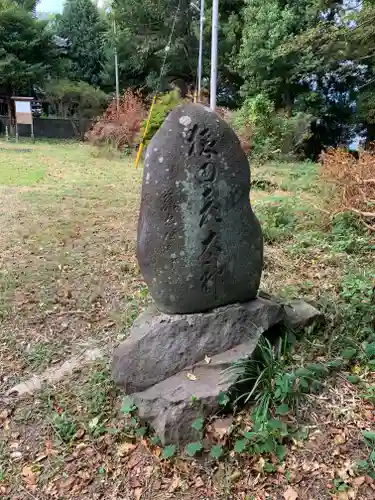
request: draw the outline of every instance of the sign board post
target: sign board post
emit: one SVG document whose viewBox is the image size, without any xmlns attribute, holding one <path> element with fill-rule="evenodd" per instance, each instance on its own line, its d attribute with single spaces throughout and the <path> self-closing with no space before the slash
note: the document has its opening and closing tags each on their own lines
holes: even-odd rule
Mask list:
<svg viewBox="0 0 375 500">
<path fill-rule="evenodd" d="M 15 105 L 16 125 L 16 141 L 18 142 L 19 135 L 18 132 L 18 125 L 23 124 L 30 125 L 31 129 L 31 137 L 33 141 L 34 139 L 33 117 L 31 107 L 31 103 L 34 99 L 31 97 L 16 97 L 16 96 L 11 98 L 14 100 Z"/>
</svg>

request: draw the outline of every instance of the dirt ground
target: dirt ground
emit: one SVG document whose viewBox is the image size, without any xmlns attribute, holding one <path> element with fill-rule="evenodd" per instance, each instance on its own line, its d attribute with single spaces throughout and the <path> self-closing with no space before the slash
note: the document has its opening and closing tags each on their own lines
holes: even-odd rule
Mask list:
<svg viewBox="0 0 375 500">
<path fill-rule="evenodd" d="M 134 251 L 142 169 L 135 170 L 132 159 L 114 154 L 107 157 L 86 145 L 73 143 L 60 144 L 40 143 L 24 146 L 32 151 L 16 151 L 14 145 L 3 142 L 0 152 L 0 497 L 13 500 L 76 499 L 254 499 L 316 500 L 375 499 L 375 481 L 366 473 L 361 473 L 355 464 L 371 452 L 361 434 L 374 428 L 374 407 L 360 396 L 360 390 L 341 375 L 328 383 L 321 394 L 307 397 L 298 416 L 286 417 L 306 432 L 304 438 L 288 439 L 285 461 L 270 473 L 265 472 L 263 457 L 230 453 L 223 459 L 179 457 L 169 461 L 163 460 L 160 446 L 128 431 L 128 418 L 120 413 L 122 396 L 112 384 L 109 365 L 112 347 L 124 338 L 131 323 L 150 300 L 139 273 Z M 302 253 L 289 247 L 294 242 L 281 240 L 267 246 L 262 289 L 286 297 L 300 295 L 316 300 L 324 292 L 335 294 L 346 267 L 362 269 L 368 261 L 331 253 L 312 245 Z M 312 209 L 306 217 L 306 233 L 312 232 L 320 216 L 321 195 L 310 186 L 316 182 L 311 164 L 306 167 L 311 177 L 293 178 L 293 165 L 279 166 L 255 168 L 255 179 L 260 176 L 278 186 L 268 191 L 254 189 L 251 196 L 256 212 L 282 198 L 302 201 Z M 80 356 L 89 349 L 99 349 L 102 356 L 94 361 L 84 361 L 66 378 L 46 385 L 32 395 L 6 396 L 7 391 L 20 382 L 60 365 L 74 356 Z M 234 417 L 235 426 L 249 425 L 249 411 L 244 411 Z M 371 381 L 372 374 L 368 369 L 363 377 Z"/>
</svg>

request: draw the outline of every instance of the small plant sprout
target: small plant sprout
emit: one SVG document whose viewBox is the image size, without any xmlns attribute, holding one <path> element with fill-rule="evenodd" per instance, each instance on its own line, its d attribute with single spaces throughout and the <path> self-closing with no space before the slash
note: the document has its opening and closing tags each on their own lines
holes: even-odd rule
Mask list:
<svg viewBox="0 0 375 500">
<path fill-rule="evenodd" d="M 170 459 L 171 458 L 175 455 L 176 451 L 176 445 L 169 445 L 165 447 L 162 452 L 162 458 L 166 460 Z"/>
<path fill-rule="evenodd" d="M 133 400 L 130 396 L 125 396 L 122 404 L 121 410 L 124 415 L 131 415 L 137 408 Z"/>
</svg>

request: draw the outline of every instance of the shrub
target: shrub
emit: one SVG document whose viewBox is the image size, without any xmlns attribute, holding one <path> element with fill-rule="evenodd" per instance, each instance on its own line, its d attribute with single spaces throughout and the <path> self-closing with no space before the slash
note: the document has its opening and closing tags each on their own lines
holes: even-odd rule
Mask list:
<svg viewBox="0 0 375 500">
<path fill-rule="evenodd" d="M 375 156 L 374 151 L 360 151 L 358 160 L 345 149 L 331 149 L 323 153 L 321 157 L 323 165 L 321 169 L 321 177 L 331 185 L 331 195 L 327 199 L 327 203 L 328 207 L 333 214 L 348 211 L 358 215 L 366 226 L 370 231 L 375 231 Z"/>
<path fill-rule="evenodd" d="M 332 374 L 334 370 L 343 365 L 342 359 L 324 363 L 310 363 L 305 366 L 295 367 L 291 352 L 291 345 L 288 340 L 288 336 L 294 332 L 287 332 L 285 336 L 278 339 L 277 343 L 273 346 L 268 339 L 264 338 L 260 341 L 253 358 L 240 360 L 223 372 L 235 383 L 234 394 L 237 398 L 235 402 L 241 402 L 245 404 L 249 402 L 254 402 L 253 419 L 257 422 L 264 422 L 272 414 L 283 415 L 293 409 L 297 409 L 301 400 L 305 398 L 307 394 L 321 390 L 323 386 L 321 381 Z"/>
<path fill-rule="evenodd" d="M 234 113 L 232 117 L 232 123 L 235 129 L 242 141 L 247 143 L 247 149 L 251 151 L 251 156 L 261 162 L 270 160 L 285 159 L 292 159 L 300 155 L 304 141 L 309 138 L 312 117 L 304 113 L 299 113 L 289 116 L 283 112 L 276 112 L 273 103 L 263 94 L 258 94 L 257 96 L 247 99 L 240 110 Z"/>
<path fill-rule="evenodd" d="M 262 229 L 265 241 L 270 244 L 288 239 L 292 237 L 298 221 L 295 204 L 293 202 L 284 198 L 272 197 L 271 199 L 257 204 L 257 215 L 262 225 Z"/>
<path fill-rule="evenodd" d="M 90 119 L 99 116 L 108 104 L 108 96 L 102 90 L 82 81 L 72 81 L 64 79 L 62 80 L 52 81 L 47 84 L 45 90 L 46 95 L 49 100 L 54 106 L 57 114 L 66 118 L 70 117 L 75 118 L 86 118 Z"/>
<path fill-rule="evenodd" d="M 142 100 L 139 94 L 135 93 L 128 89 L 124 93 L 120 100 L 119 107 L 119 111 L 117 111 L 117 103 L 113 101 L 99 120 L 86 135 L 86 139 L 91 143 L 98 146 L 109 144 L 117 149 L 122 151 L 127 148 L 134 148 L 139 140 L 141 124 L 145 117 L 146 111 Z"/>
<path fill-rule="evenodd" d="M 161 126 L 170 111 L 179 104 L 183 102 L 181 98 L 178 90 L 174 90 L 165 94 L 164 94 L 157 98 L 155 103 L 151 114 L 149 127 L 145 139 L 146 145 L 152 138 Z M 140 133 L 142 138 L 144 134 L 146 129 L 147 122 L 149 117 L 147 116 L 142 122 Z"/>
<path fill-rule="evenodd" d="M 342 313 L 345 321 L 345 330 L 347 334 L 350 333 L 352 337 L 362 341 L 369 337 L 374 330 L 375 324 L 375 274 L 363 271 L 358 273 L 347 273 L 343 278 L 340 291 L 340 296 L 343 301 Z"/>
</svg>

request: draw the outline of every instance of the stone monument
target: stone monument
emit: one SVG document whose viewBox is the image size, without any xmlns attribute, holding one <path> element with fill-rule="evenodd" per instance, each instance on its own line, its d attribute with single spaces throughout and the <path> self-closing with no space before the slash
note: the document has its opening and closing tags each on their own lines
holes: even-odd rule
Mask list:
<svg viewBox="0 0 375 500">
<path fill-rule="evenodd" d="M 250 182 L 250 171 L 248 161 L 232 128 L 214 113 L 199 105 L 185 105 L 171 113 L 150 144 L 146 155 L 138 233 L 137 255 L 141 271 L 157 307 L 162 311 L 170 314 L 194 313 L 237 302 L 244 302 L 256 297 L 260 282 L 263 260 L 263 240 L 260 225 L 252 211 L 249 198 Z"/>
<path fill-rule="evenodd" d="M 174 109 L 152 140 L 146 153 L 138 231 L 137 255 L 141 271 L 150 291 L 155 304 L 136 320 L 127 339 L 114 350 L 113 379 L 134 399 L 141 419 L 151 424 L 163 442 L 182 444 L 196 439 L 191 424 L 197 417 L 205 418 L 219 409 L 218 395 L 231 389 L 233 381 L 223 377 L 223 371 L 236 361 L 251 356 L 261 336 L 286 319 L 286 311 L 282 304 L 268 296 L 257 296 L 263 265 L 263 241 L 261 229 L 250 205 L 250 170 L 248 161 L 233 130 L 218 115 L 201 105 L 188 103 Z"/>
</svg>

